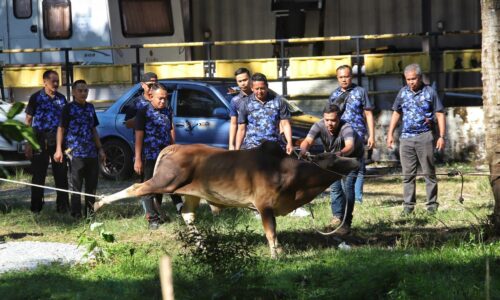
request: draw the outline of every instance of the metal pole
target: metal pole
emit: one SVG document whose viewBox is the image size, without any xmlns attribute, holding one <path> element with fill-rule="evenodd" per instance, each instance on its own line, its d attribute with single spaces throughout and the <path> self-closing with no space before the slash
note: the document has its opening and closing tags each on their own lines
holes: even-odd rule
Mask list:
<svg viewBox="0 0 500 300">
<path fill-rule="evenodd" d="M 283 40 L 280 40 L 280 59 L 281 71 L 282 91 L 283 96 L 287 97 L 287 86 L 286 75 L 285 56 L 285 40 L 281 39 Z"/>
<path fill-rule="evenodd" d="M 72 76 L 71 72 L 72 72 L 69 59 L 69 51 L 72 49 L 70 48 L 63 48 L 65 54 L 65 58 L 66 80 L 66 88 L 67 98 L 69 99 L 71 94 L 70 93 L 71 80 Z"/>
<path fill-rule="evenodd" d="M 360 37 L 356 37 L 356 54 L 357 72 L 357 84 L 358 86 L 362 86 L 362 71 L 361 64 L 360 45 Z"/>
<path fill-rule="evenodd" d="M 6 101 L 5 96 L 4 86 L 3 79 L 3 66 L 0 65 L 0 83 L 1 99 L 4 101 Z"/>
<path fill-rule="evenodd" d="M 205 44 L 207 60 L 207 73 L 209 78 L 212 78 L 214 74 L 213 75 L 212 61 L 212 57 L 211 59 L 212 54 L 211 50 L 212 44 L 212 42 L 208 41 L 205 42 Z"/>
<path fill-rule="evenodd" d="M 141 81 L 140 78 L 141 78 L 140 75 L 141 68 L 140 67 L 140 50 L 141 46 L 139 45 L 134 45 L 133 47 L 135 48 L 136 54 L 136 64 L 135 68 L 136 78 L 136 83 L 140 82 Z"/>
</svg>

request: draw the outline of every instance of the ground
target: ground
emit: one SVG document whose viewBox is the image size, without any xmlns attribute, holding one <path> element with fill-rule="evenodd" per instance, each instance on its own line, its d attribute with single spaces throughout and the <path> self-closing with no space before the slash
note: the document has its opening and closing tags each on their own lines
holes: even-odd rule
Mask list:
<svg viewBox="0 0 500 300">
<path fill-rule="evenodd" d="M 487 217 L 493 210 L 493 198 L 486 177 L 465 176 L 463 202 L 456 201 L 460 194 L 460 179 L 439 176 L 439 212 L 434 215 L 427 215 L 424 204 L 425 183 L 420 179 L 417 186 L 418 204 L 415 214 L 409 217 L 402 217 L 402 178 L 389 177 L 368 179 L 365 185 L 364 203 L 355 207 L 352 235 L 344 238 L 336 236 L 324 237 L 314 230 L 323 229 L 331 217 L 327 194 L 320 195 L 310 206 L 315 218 L 281 217 L 277 219 L 278 238 L 285 251 L 278 260 L 271 261 L 260 221 L 248 210 L 226 209 L 219 217 L 213 217 L 206 206 L 201 207 L 198 222 L 206 247 L 204 251 L 194 249 L 168 198 L 163 208 L 172 221 L 153 232 L 149 231 L 137 200 L 128 200 L 105 207 L 93 220 L 75 221 L 68 216 L 61 216 L 54 213 L 53 192 L 47 195 L 47 205 L 38 217 L 29 212 L 29 188 L 7 184 L 1 184 L 0 207 L 0 238 L 9 241 L 52 241 L 83 244 L 104 249 L 105 254 L 93 263 L 71 267 L 56 265 L 42 267 L 30 272 L 12 272 L 0 276 L 0 293 L 4 299 L 29 298 L 79 299 L 112 298 L 161 298 L 158 270 L 158 260 L 163 255 L 170 255 L 173 259 L 175 293 L 178 299 L 278 299 L 377 298 L 400 299 L 453 299 L 500 298 L 500 242 L 490 234 Z M 135 181 L 113 182 L 100 179 L 98 194 L 109 194 L 128 186 Z M 108 244 L 99 235 L 98 230 L 89 231 L 89 223 L 103 222 L 103 232 L 112 234 L 116 241 Z M 484 172 L 469 165 L 442 165 L 437 172 L 444 173 L 456 167 L 466 172 Z M 398 172 L 398 169 L 377 169 L 377 173 Z M 29 180 L 25 174 L 18 174 L 20 180 Z M 337 246 L 344 242 L 350 249 Z"/>
</svg>

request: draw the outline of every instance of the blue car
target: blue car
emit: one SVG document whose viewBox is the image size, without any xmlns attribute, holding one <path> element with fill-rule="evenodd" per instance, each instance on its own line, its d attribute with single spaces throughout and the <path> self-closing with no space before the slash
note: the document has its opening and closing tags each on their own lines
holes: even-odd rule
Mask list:
<svg viewBox="0 0 500 300">
<path fill-rule="evenodd" d="M 230 123 L 229 106 L 231 98 L 238 92 L 233 79 L 205 79 L 159 80 L 168 88 L 169 100 L 174 112 L 174 123 L 176 134 L 176 143 L 183 144 L 201 143 L 216 147 L 228 148 L 228 139 Z M 126 127 L 124 123 L 125 112 L 134 99 L 143 92 L 139 84 L 136 84 L 106 110 L 97 112 L 99 122 L 98 131 L 108 160 L 100 166 L 103 176 L 110 179 L 119 180 L 129 177 L 133 169 L 134 145 L 133 130 Z M 288 103 L 292 114 L 292 131 L 295 143 L 300 143 L 300 139 L 305 137 L 312 124 L 320 119 L 313 116 L 304 114 L 296 105 Z"/>
</svg>

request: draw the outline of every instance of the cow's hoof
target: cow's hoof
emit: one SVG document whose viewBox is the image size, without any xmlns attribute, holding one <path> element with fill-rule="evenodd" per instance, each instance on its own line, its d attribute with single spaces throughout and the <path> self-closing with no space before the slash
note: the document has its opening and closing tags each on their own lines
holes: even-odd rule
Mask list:
<svg viewBox="0 0 500 300">
<path fill-rule="evenodd" d="M 284 252 L 283 251 L 282 247 L 273 247 L 271 250 L 271 258 L 274 259 L 278 259 L 280 255 Z"/>
</svg>

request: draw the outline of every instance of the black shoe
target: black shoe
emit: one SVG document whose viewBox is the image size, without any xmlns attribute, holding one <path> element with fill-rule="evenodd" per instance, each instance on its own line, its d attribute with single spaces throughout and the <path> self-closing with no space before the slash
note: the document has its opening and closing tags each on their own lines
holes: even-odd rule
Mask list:
<svg viewBox="0 0 500 300">
<path fill-rule="evenodd" d="M 403 212 L 402 210 L 401 216 L 407 216 L 413 213 L 414 209 L 415 208 L 409 207 L 404 207 Z"/>
<path fill-rule="evenodd" d="M 434 214 L 436 213 L 438 209 L 437 206 L 431 206 L 427 207 L 427 212 L 430 214 Z"/>
<path fill-rule="evenodd" d="M 160 226 L 160 220 L 151 220 L 150 219 L 148 228 L 151 230 L 158 230 Z"/>
</svg>

